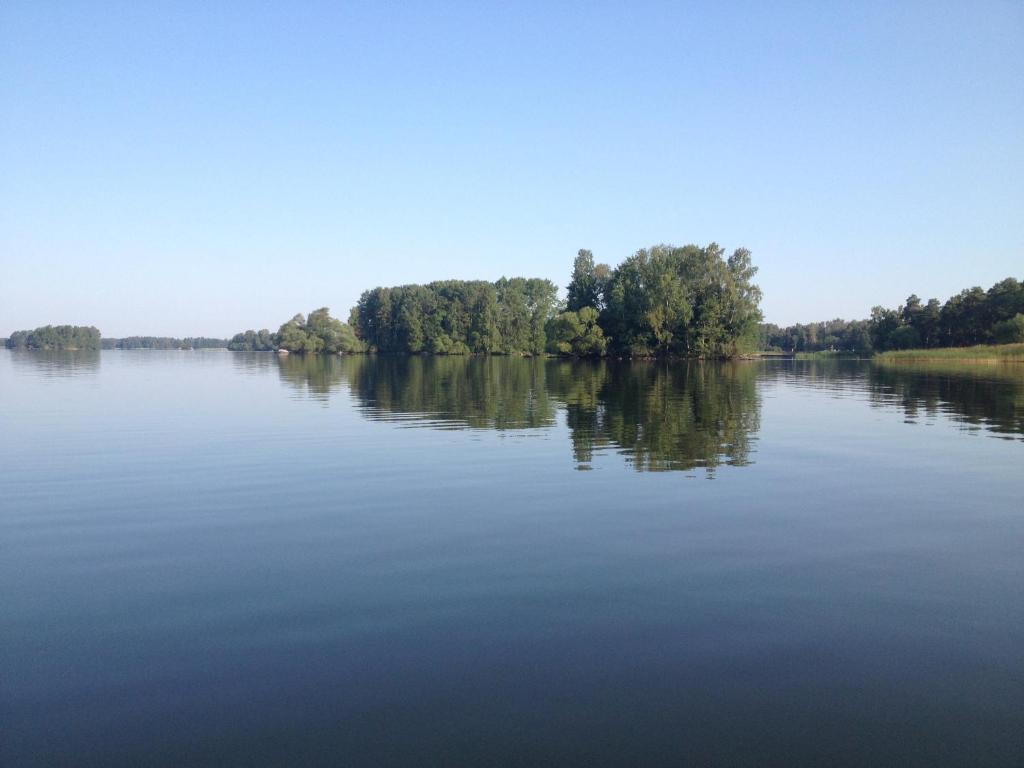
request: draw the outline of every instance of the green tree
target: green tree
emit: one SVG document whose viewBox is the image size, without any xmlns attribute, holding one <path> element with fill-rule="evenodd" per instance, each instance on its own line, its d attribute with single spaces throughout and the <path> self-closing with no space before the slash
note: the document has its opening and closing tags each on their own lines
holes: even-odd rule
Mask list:
<svg viewBox="0 0 1024 768">
<path fill-rule="evenodd" d="M 599 315 L 594 307 L 583 307 L 578 312 L 566 311 L 551 319 L 547 333 L 549 349 L 552 353 L 584 357 L 604 355 L 607 347 L 607 342 L 598 321 Z"/>
<path fill-rule="evenodd" d="M 1018 313 L 1012 318 L 995 323 L 993 327 L 993 332 L 994 340 L 998 343 L 1017 343 L 1024 342 L 1024 313 Z"/>
<path fill-rule="evenodd" d="M 567 288 L 567 298 L 566 302 L 568 311 L 576 312 L 585 307 L 591 307 L 597 309 L 601 308 L 601 287 L 592 253 L 588 250 L 580 249 L 574 261 L 571 280 Z"/>
<path fill-rule="evenodd" d="M 612 271 L 605 293 L 606 307 L 601 316 L 601 325 L 617 353 L 628 355 L 679 355 L 709 357 L 731 357 L 757 348 L 759 327 L 761 291 L 752 281 L 756 272 L 747 249 L 737 249 L 727 260 L 719 245 L 712 243 L 703 248 L 695 245 L 680 247 L 661 245 L 639 251 Z"/>
</svg>

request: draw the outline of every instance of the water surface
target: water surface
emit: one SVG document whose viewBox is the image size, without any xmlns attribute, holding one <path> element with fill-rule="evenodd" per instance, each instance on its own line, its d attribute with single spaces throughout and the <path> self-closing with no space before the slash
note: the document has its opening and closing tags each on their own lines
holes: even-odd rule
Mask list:
<svg viewBox="0 0 1024 768">
<path fill-rule="evenodd" d="M 727 364 L 600 363 L 490 358 L 284 357 L 264 353 L 119 351 L 72 355 L 0 352 L 0 598 L 0 764 L 7 765 L 754 765 L 1024 765 L 1024 367 L 941 368 L 879 367 L 867 363 L 770 361 Z"/>
</svg>

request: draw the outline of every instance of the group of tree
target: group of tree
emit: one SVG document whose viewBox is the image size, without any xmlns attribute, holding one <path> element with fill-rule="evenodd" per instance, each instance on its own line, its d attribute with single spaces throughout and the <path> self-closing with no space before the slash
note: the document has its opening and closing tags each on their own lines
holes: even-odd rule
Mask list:
<svg viewBox="0 0 1024 768">
<path fill-rule="evenodd" d="M 249 330 L 235 334 L 227 345 L 228 349 L 234 351 L 273 351 L 276 347 L 276 334 L 271 333 L 268 329 L 262 329 L 258 331 Z"/>
<path fill-rule="evenodd" d="M 383 352 L 451 354 L 487 353 L 536 355 L 544 352 L 575 356 L 653 357 L 658 356 L 731 357 L 757 349 L 761 291 L 751 282 L 756 270 L 746 249 L 738 249 L 726 258 L 724 250 L 714 243 L 705 247 L 661 245 L 639 251 L 615 268 L 595 263 L 590 250 L 577 253 L 565 302 L 558 301 L 556 285 L 545 279 L 504 278 L 494 283 L 479 281 L 449 281 L 375 289 L 364 292 L 349 318 L 356 335 L 371 350 Z"/>
<path fill-rule="evenodd" d="M 365 346 L 356 336 L 349 325 L 331 316 L 327 307 L 322 307 L 305 316 L 300 313 L 281 325 L 277 333 L 271 333 L 268 329 L 250 330 L 236 334 L 227 344 L 228 349 L 235 351 L 259 351 L 284 350 L 289 352 L 330 353 L 344 354 L 365 351 Z"/>
<path fill-rule="evenodd" d="M 546 326 L 558 311 L 557 287 L 547 279 L 503 278 L 496 282 L 452 280 L 369 290 L 362 294 L 350 317 L 350 323 L 359 339 L 372 350 L 387 353 L 469 354 L 473 353 L 542 354 L 547 346 Z"/>
<path fill-rule="evenodd" d="M 50 325 L 32 330 L 14 331 L 4 344 L 7 349 L 52 350 L 63 351 L 96 350 L 101 349 L 101 333 L 96 327 L 64 325 L 55 326 Z"/>
<path fill-rule="evenodd" d="M 760 346 L 762 350 L 796 352 L 835 351 L 862 353 L 869 353 L 872 349 L 871 332 L 872 328 L 869 320 L 846 321 L 840 318 L 827 321 L 781 327 L 774 324 L 763 324 L 760 328 Z"/>
<path fill-rule="evenodd" d="M 225 348 L 228 343 L 226 339 L 199 337 L 176 338 L 172 337 L 133 336 L 121 338 L 102 338 L 102 349 L 109 349 L 133 350 L 138 349 L 176 350 L 189 350 L 213 348 Z"/>
<path fill-rule="evenodd" d="M 818 351 L 827 350 L 865 353 L 888 350 L 969 346 L 979 344 L 1024 342 L 1024 282 L 1010 277 L 997 283 L 986 291 L 979 286 L 966 289 L 948 299 L 944 304 L 934 298 L 924 302 L 913 294 L 898 308 L 890 309 L 879 306 L 873 307 L 870 319 L 853 321 L 835 320 L 820 323 L 800 324 L 784 328 L 769 324 L 761 326 L 761 349 L 792 351 Z"/>
<path fill-rule="evenodd" d="M 592 254 L 584 249 L 578 253 L 568 289 L 566 312 L 570 315 L 565 327 L 587 329 L 596 311 L 595 330 L 590 334 L 578 335 L 569 344 L 575 354 L 586 355 L 599 346 L 596 337 L 599 333 L 609 354 L 630 357 L 734 357 L 757 349 L 761 291 L 752 281 L 756 271 L 749 251 L 740 247 L 727 257 L 723 248 L 712 242 L 707 247 L 660 245 L 638 251 L 615 268 L 594 263 Z M 566 339 L 556 337 L 556 344 Z"/>
</svg>

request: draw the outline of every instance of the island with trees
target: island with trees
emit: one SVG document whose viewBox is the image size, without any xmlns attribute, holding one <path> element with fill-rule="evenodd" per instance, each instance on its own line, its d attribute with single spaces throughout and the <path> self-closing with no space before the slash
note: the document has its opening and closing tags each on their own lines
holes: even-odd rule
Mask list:
<svg viewBox="0 0 1024 768">
<path fill-rule="evenodd" d="M 34 330 L 22 330 L 13 332 L 9 338 L 3 340 L 5 348 L 48 351 L 115 350 L 155 349 L 160 350 L 190 350 L 227 347 L 228 343 L 226 339 L 199 337 L 176 338 L 170 337 L 136 336 L 121 338 L 103 337 L 97 328 L 90 326 L 57 325 L 41 327 Z"/>
<path fill-rule="evenodd" d="M 565 302 L 559 300 L 557 285 L 544 278 L 502 278 L 496 282 L 448 280 L 426 284 L 376 288 L 363 292 L 346 323 L 330 316 L 327 308 L 294 317 L 273 334 L 267 329 L 237 333 L 228 344 L 230 350 L 345 353 L 362 352 L 453 355 L 483 354 L 645 357 L 732 358 L 758 349 L 761 291 L 752 281 L 757 271 L 746 248 L 728 255 L 714 242 L 706 247 L 661 245 L 638 251 L 615 268 L 595 262 L 590 251 L 580 249 L 575 260 Z"/>
<path fill-rule="evenodd" d="M 101 335 L 98 329 L 92 326 L 49 325 L 31 330 L 14 331 L 5 342 L 5 348 L 46 351 L 84 351 L 99 350 L 101 346 Z"/>
<path fill-rule="evenodd" d="M 659 245 L 639 250 L 616 267 L 596 262 L 590 250 L 577 251 L 563 301 L 554 282 L 542 278 L 504 277 L 494 282 L 456 279 L 364 290 L 345 323 L 324 307 L 291 317 L 274 332 L 267 329 L 243 331 L 230 338 L 139 336 L 104 340 L 95 327 L 63 325 L 16 331 L 4 342 L 9 349 L 53 350 L 225 348 L 237 351 L 325 354 L 544 355 L 578 357 L 731 359 L 761 353 L 959 357 L 965 359 L 1024 359 L 1024 283 L 1010 276 L 985 290 L 980 287 L 965 289 L 943 303 L 934 298 L 924 302 L 913 294 L 898 308 L 873 307 L 869 318 L 850 321 L 839 319 L 784 327 L 762 323 L 760 288 L 752 281 L 757 272 L 749 251 L 741 247 L 728 255 L 715 242 L 703 247 Z"/>
<path fill-rule="evenodd" d="M 228 343 L 226 339 L 202 337 L 189 337 L 183 338 L 143 336 L 134 336 L 121 338 L 102 338 L 102 349 L 134 350 L 139 349 L 174 350 L 189 350 L 227 348 Z"/>
</svg>

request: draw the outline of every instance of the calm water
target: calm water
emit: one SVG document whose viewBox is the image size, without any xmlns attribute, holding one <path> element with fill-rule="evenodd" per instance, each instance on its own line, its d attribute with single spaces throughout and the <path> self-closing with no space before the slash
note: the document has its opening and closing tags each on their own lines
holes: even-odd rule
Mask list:
<svg viewBox="0 0 1024 768">
<path fill-rule="evenodd" d="M 0 353 L 0 764 L 5 766 L 438 765 L 1024 765 L 1024 367 L 883 369 L 867 363 L 599 364 L 503 359 L 286 358 L 219 351 L 45 355 Z"/>
</svg>

